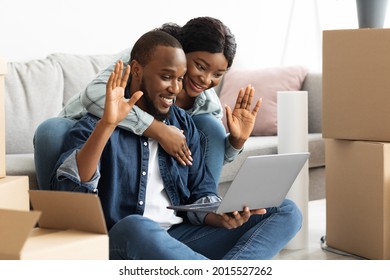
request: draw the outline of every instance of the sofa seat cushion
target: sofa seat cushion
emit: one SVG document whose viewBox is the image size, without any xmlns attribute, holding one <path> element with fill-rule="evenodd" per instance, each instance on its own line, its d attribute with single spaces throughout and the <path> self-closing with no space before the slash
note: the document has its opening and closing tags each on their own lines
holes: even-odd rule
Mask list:
<svg viewBox="0 0 390 280">
<path fill-rule="evenodd" d="M 232 181 L 246 157 L 251 156 L 277 154 L 278 139 L 277 136 L 251 136 L 245 144 L 245 147 L 242 153 L 232 162 L 225 165 L 222 171 L 219 183 L 222 183 Z M 312 168 L 325 166 L 324 149 L 324 141 L 321 133 L 308 134 L 310 158 L 309 159 L 309 168 Z"/>
</svg>

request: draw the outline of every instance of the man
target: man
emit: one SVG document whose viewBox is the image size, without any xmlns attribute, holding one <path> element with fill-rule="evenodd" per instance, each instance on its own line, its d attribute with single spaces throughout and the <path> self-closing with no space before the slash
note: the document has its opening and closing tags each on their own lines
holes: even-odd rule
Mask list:
<svg viewBox="0 0 390 280">
<path fill-rule="evenodd" d="M 179 42 L 169 34 L 159 31 L 152 31 L 141 36 L 132 49 L 130 65 L 122 76 L 123 63 L 119 60 L 107 83 L 105 109 L 101 119 L 89 114 L 76 123 L 65 140 L 64 153 L 57 164 L 56 171 L 52 178 L 52 189 L 72 191 L 95 192 L 100 196 L 109 232 L 111 259 L 270 259 L 294 236 L 301 226 L 301 214 L 293 202 L 286 200 L 280 207 L 250 211 L 246 209 L 229 214 L 179 213 L 167 209 L 167 205 L 173 205 L 218 201 L 217 187 L 201 156 L 199 136 L 192 119 L 181 109 L 174 105 L 174 99 L 182 88 L 182 82 L 186 69 L 186 58 Z M 135 103 L 155 118 L 183 130 L 193 159 L 192 165 L 183 166 L 159 147 L 156 141 L 119 128 L 118 124 L 128 113 Z"/>
</svg>

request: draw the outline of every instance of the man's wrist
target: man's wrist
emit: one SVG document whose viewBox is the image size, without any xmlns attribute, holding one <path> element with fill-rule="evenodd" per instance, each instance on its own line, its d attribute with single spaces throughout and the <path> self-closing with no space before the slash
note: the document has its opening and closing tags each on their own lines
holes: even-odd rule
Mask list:
<svg viewBox="0 0 390 280">
<path fill-rule="evenodd" d="M 104 120 L 105 119 L 100 119 L 97 123 L 96 127 L 98 127 L 102 130 L 106 131 L 110 131 L 110 132 L 114 131 L 117 126 L 117 124 L 109 123 Z"/>
</svg>

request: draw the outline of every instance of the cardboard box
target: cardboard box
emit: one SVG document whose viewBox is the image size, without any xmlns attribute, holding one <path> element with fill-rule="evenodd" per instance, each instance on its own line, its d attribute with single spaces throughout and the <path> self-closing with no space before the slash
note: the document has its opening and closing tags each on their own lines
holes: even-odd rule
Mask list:
<svg viewBox="0 0 390 280">
<path fill-rule="evenodd" d="M 353 30 L 323 31 L 323 105 L 322 132 L 324 138 L 358 140 L 381 141 L 385 142 L 390 141 L 390 119 L 390 56 L 389 52 L 390 46 L 390 29 L 357 29 Z"/>
<path fill-rule="evenodd" d="M 326 160 L 326 240 L 328 246 L 369 259 L 390 259 L 390 143 L 378 142 L 325 139 Z"/>
<path fill-rule="evenodd" d="M 29 185 L 28 176 L 9 176 L 0 179 L 0 209 L 9 209 L 18 210 L 29 211 L 30 207 L 29 196 L 28 192 L 29 190 Z"/>
<path fill-rule="evenodd" d="M 4 86 L 4 76 L 6 73 L 6 69 L 7 69 L 5 60 L 0 57 L 0 178 L 2 178 L 6 176 L 6 172 L 5 155 L 6 151 L 5 144 L 5 107 L 4 102 L 5 104 L 4 97 L 5 93 L 3 92 L 5 91 Z"/>
<path fill-rule="evenodd" d="M 109 257 L 109 244 L 106 226 L 99 198 L 93 194 L 53 191 L 44 191 L 36 190 L 30 192 L 30 198 L 34 211 L 21 211 L 0 209 L 0 259 L 21 259 L 19 260 L 36 259 L 44 260 L 53 259 L 59 260 L 94 259 L 103 259 L 107 260 Z M 38 221 L 39 227 L 34 227 Z"/>
</svg>

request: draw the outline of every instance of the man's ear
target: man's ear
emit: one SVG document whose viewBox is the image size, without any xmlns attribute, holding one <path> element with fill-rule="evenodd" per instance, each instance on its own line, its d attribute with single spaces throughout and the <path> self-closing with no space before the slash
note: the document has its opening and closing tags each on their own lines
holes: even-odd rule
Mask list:
<svg viewBox="0 0 390 280">
<path fill-rule="evenodd" d="M 136 60 L 132 60 L 130 63 L 131 69 L 131 73 L 132 79 L 141 79 L 142 75 L 142 72 L 143 68 Z"/>
</svg>

